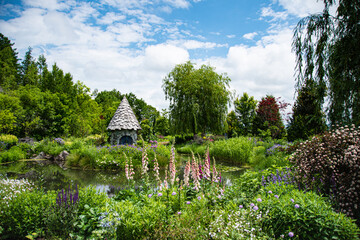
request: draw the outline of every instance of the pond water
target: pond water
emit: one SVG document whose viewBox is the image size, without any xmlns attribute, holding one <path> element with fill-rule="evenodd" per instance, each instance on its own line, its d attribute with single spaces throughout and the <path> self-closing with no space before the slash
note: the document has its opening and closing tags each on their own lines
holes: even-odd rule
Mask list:
<svg viewBox="0 0 360 240">
<path fill-rule="evenodd" d="M 29 160 L 27 161 L 21 161 L 13 163 L 0 165 L 0 177 L 5 177 L 13 179 L 19 179 L 24 178 L 33 181 L 35 185 L 43 187 L 46 190 L 57 190 L 76 185 L 84 187 L 92 185 L 93 186 L 100 191 L 106 192 L 110 195 L 114 194 L 117 190 L 128 186 L 124 171 L 96 170 L 70 169 L 61 168 L 60 166 L 49 161 L 41 161 Z M 217 164 L 217 169 L 221 170 L 222 181 L 229 186 L 233 179 L 241 175 L 245 170 L 245 168 L 231 166 L 224 164 Z M 135 174 L 135 179 L 140 179 L 139 175 Z M 164 175 L 164 170 L 159 174 Z M 153 173 L 149 173 L 150 177 Z"/>
</svg>

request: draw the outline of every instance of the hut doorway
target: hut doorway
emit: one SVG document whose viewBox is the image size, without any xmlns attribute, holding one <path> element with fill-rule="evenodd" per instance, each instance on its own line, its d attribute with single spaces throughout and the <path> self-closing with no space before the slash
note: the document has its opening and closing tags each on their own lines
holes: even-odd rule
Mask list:
<svg viewBox="0 0 360 240">
<path fill-rule="evenodd" d="M 121 136 L 120 143 L 122 145 L 131 145 L 133 144 L 133 140 L 132 137 L 128 136 L 123 136 L 122 138 Z"/>
</svg>

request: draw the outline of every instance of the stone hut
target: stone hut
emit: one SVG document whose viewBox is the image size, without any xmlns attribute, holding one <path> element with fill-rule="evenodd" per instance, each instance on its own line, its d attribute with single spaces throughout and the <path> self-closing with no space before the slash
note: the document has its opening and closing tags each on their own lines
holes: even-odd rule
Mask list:
<svg viewBox="0 0 360 240">
<path fill-rule="evenodd" d="M 132 144 L 136 143 L 137 139 L 137 130 L 141 129 L 140 125 L 128 101 L 125 96 L 124 97 L 114 115 L 109 124 L 107 128 L 111 133 L 110 141 L 112 145 L 125 144 Z"/>
</svg>

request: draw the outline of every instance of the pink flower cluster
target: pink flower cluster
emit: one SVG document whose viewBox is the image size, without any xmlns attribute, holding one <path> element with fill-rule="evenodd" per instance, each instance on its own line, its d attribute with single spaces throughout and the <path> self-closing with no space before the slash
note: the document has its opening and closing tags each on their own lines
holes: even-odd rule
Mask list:
<svg viewBox="0 0 360 240">
<path fill-rule="evenodd" d="M 128 160 L 127 155 L 124 153 L 126 161 L 125 164 L 125 173 L 127 180 L 132 180 L 133 178 L 134 173 L 135 175 L 134 169 L 133 167 L 131 157 L 130 160 Z"/>
</svg>

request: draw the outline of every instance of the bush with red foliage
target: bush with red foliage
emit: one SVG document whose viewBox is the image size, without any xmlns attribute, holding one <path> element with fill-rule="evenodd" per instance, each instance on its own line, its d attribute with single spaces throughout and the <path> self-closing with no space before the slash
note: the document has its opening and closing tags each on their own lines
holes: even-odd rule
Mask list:
<svg viewBox="0 0 360 240">
<path fill-rule="evenodd" d="M 281 118 L 280 111 L 284 110 L 289 104 L 282 102 L 278 99 L 272 96 L 267 96 L 261 100 L 258 105 L 256 112 L 256 116 L 254 122 L 254 133 L 258 135 L 266 135 L 266 133 L 272 137 L 277 139 L 281 138 L 285 136 L 285 130 L 284 125 Z"/>
</svg>

